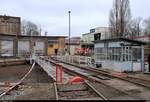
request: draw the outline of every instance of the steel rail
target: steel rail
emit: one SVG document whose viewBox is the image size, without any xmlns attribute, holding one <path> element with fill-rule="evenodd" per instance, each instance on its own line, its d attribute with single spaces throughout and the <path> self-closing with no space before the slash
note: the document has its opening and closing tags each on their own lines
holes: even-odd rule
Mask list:
<svg viewBox="0 0 150 102">
<path fill-rule="evenodd" d="M 106 75 L 107 76 L 111 76 L 109 77 L 120 79 L 134 84 L 137 85 L 148 88 L 149 89 L 150 89 L 150 85 L 149 84 L 145 84 L 134 81 L 128 78 L 123 77 L 125 78 L 113 75 L 110 73 L 106 73 L 99 70 L 94 69 L 94 70 L 91 68 L 81 67 L 81 66 L 70 63 L 64 62 L 65 61 L 61 61 L 59 62 L 71 65 L 79 68 L 86 69 L 91 71 L 96 72 L 100 74 Z M 56 61 L 58 61 L 60 60 L 56 60 L 55 58 Z M 54 59 L 53 59 L 53 60 L 54 60 Z"/>
<path fill-rule="evenodd" d="M 92 85 L 85 81 L 85 84 L 89 86 L 87 87 L 89 87 L 100 97 L 104 100 L 108 100 L 104 95 L 96 90 Z"/>
<path fill-rule="evenodd" d="M 125 94 L 126 95 L 130 95 L 128 93 L 120 90 L 105 83 L 101 80 L 96 79 L 92 77 L 84 75 L 78 72 L 76 72 L 67 68 L 63 66 L 63 70 L 67 73 L 74 75 L 78 75 L 86 79 L 87 80 L 91 81 L 92 82 L 96 82 L 102 84 L 106 86 L 114 89 L 120 92 Z M 57 63 L 51 60 L 48 60 L 53 64 Z"/>
<path fill-rule="evenodd" d="M 56 100 L 58 100 L 58 93 L 57 95 L 58 92 L 56 82 L 54 82 L 54 87 Z"/>
<path fill-rule="evenodd" d="M 1 94 L 0 95 L 0 99 L 2 97 L 12 90 L 19 85 L 23 83 L 24 79 L 28 76 L 33 69 L 35 65 L 35 62 L 34 62 L 31 67 L 29 71 L 25 74 L 23 78 L 16 83 L 16 84 L 9 88 Z"/>
</svg>

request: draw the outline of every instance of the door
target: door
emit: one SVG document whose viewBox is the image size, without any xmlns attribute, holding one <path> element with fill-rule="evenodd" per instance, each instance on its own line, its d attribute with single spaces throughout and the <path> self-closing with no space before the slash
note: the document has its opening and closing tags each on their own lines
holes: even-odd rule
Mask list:
<svg viewBox="0 0 150 102">
<path fill-rule="evenodd" d="M 13 41 L 11 40 L 3 40 L 5 41 L 1 41 L 1 56 L 13 56 Z"/>
<path fill-rule="evenodd" d="M 36 54 L 44 55 L 45 48 L 44 41 L 36 41 L 35 44 L 35 50 Z"/>
<path fill-rule="evenodd" d="M 55 55 L 59 54 L 58 53 L 58 49 L 55 49 Z"/>
<path fill-rule="evenodd" d="M 24 41 L 25 40 L 20 41 L 22 40 L 18 41 L 18 56 L 27 56 L 29 54 L 30 50 L 30 45 L 28 44 L 30 44 L 28 40 Z"/>
</svg>

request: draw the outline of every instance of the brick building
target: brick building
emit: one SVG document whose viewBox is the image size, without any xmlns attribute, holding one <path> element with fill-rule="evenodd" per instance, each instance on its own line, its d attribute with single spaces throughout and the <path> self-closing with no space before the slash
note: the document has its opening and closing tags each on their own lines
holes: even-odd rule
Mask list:
<svg viewBox="0 0 150 102">
<path fill-rule="evenodd" d="M 21 18 L 19 17 L 5 16 L 7 15 L 2 16 L 4 15 L 0 15 L 0 34 L 4 34 L 15 35 L 20 35 L 21 33 Z"/>
</svg>

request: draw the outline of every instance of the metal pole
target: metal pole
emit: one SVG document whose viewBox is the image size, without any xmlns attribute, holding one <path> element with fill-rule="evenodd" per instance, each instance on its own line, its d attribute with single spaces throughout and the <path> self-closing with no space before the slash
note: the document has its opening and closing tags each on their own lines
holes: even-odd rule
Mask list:
<svg viewBox="0 0 150 102">
<path fill-rule="evenodd" d="M 141 49 L 141 68 L 142 72 L 146 71 L 144 69 L 144 46 L 142 44 Z"/>
<path fill-rule="evenodd" d="M 69 44 L 68 42 L 69 48 L 69 56 L 70 54 L 70 15 L 71 11 L 68 11 L 69 15 Z"/>
</svg>

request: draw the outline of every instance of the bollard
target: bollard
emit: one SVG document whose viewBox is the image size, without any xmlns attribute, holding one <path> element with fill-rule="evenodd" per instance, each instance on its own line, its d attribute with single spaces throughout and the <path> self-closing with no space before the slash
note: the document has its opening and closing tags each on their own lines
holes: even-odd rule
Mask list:
<svg viewBox="0 0 150 102">
<path fill-rule="evenodd" d="M 60 65 L 60 82 L 63 83 L 63 76 L 62 78 L 63 74 L 62 65 Z"/>
<path fill-rule="evenodd" d="M 57 82 L 63 83 L 63 72 L 62 65 L 56 64 L 56 83 L 59 83 Z"/>
<path fill-rule="evenodd" d="M 58 64 L 56 64 L 56 82 L 58 82 Z"/>
</svg>

